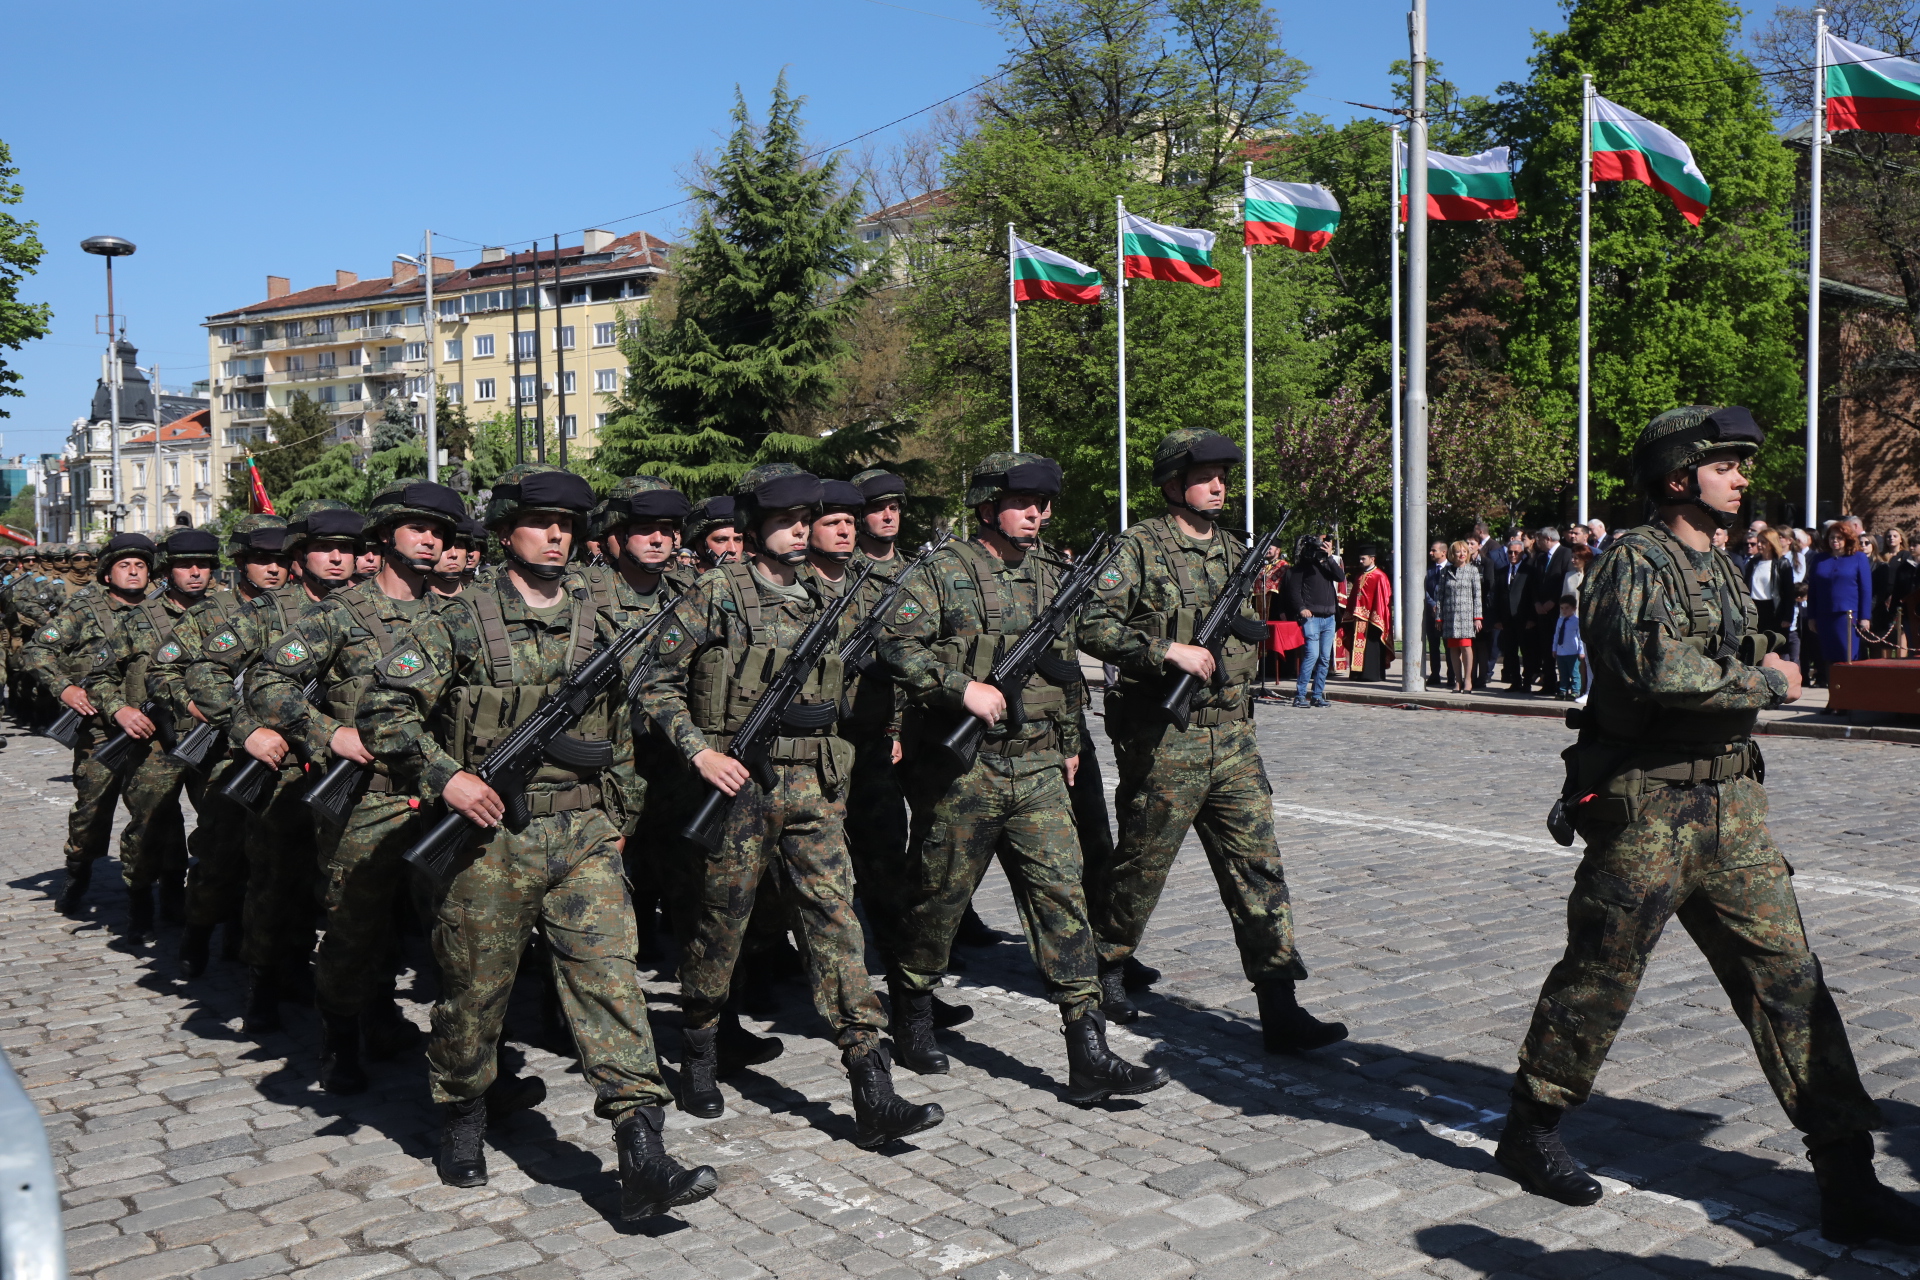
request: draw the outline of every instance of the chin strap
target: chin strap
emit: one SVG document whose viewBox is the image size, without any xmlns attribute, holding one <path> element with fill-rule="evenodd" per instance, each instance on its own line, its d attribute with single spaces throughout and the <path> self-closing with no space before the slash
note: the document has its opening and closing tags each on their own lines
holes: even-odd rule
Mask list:
<svg viewBox="0 0 1920 1280">
<path fill-rule="evenodd" d="M 567 567 L 565 563 L 554 565 L 532 563 L 521 556 L 507 543 L 503 547 L 506 558 L 523 570 L 535 577 L 547 581 L 556 580 L 562 576 Z"/>
<path fill-rule="evenodd" d="M 392 541 L 381 543 L 383 561 L 394 561 L 404 565 L 415 573 L 427 577 L 438 577 L 435 570 L 438 560 L 437 556 L 430 560 L 418 560 L 402 555 Z"/>
<path fill-rule="evenodd" d="M 843 552 L 819 550 L 810 550 L 809 555 L 816 555 L 839 564 L 844 564 L 850 561 L 854 553 L 850 551 Z"/>
<path fill-rule="evenodd" d="M 343 580 L 334 580 L 302 577 L 300 581 L 307 591 L 320 598 L 324 598 L 340 587 L 346 585 L 352 581 L 351 577 Z"/>
<path fill-rule="evenodd" d="M 809 550 L 804 547 L 781 553 L 765 552 L 769 557 L 783 564 L 797 566 L 804 563 L 810 554 Z"/>
<path fill-rule="evenodd" d="M 1739 511 L 1727 512 L 1716 509 L 1705 502 L 1698 480 L 1697 470 L 1689 472 L 1689 490 L 1687 501 L 1701 510 L 1722 529 L 1731 531 L 1739 520 Z"/>
</svg>

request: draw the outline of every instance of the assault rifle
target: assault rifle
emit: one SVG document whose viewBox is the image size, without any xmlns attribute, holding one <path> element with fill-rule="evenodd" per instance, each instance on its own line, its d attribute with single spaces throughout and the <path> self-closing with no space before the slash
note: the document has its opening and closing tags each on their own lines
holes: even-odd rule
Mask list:
<svg viewBox="0 0 1920 1280">
<path fill-rule="evenodd" d="M 339 756 L 317 783 L 308 790 L 303 802 L 318 817 L 336 827 L 344 827 L 353 807 L 359 787 L 365 778 L 368 767 L 346 756 Z"/>
<path fill-rule="evenodd" d="M 1035 670 L 1048 666 L 1049 652 L 1086 601 L 1096 581 L 1121 552 L 1117 543 L 1108 551 L 1110 535 L 1102 533 L 1067 573 L 1053 599 L 993 664 L 985 682 L 1000 691 L 1006 703 L 1006 724 L 1012 729 L 1026 722 L 1021 705 L 1022 691 Z M 972 767 L 988 725 L 972 713 L 963 713 L 959 722 L 937 745 L 962 772 Z M 1061 672 L 1063 679 L 1075 673 Z"/>
<path fill-rule="evenodd" d="M 77 748 L 83 732 L 86 717 L 72 707 L 65 707 L 59 716 L 42 731 L 43 735 L 67 750 Z"/>
<path fill-rule="evenodd" d="M 239 768 L 233 771 L 222 788 L 221 794 L 256 818 L 263 816 L 263 804 L 268 790 L 279 770 L 250 755 Z M 319 677 L 314 677 L 302 688 L 302 699 L 310 704 L 319 692 Z"/>
<path fill-rule="evenodd" d="M 822 612 L 794 646 L 789 656 L 750 710 L 725 754 L 747 767 L 762 790 L 770 793 L 779 781 L 769 758 L 771 747 L 811 671 L 831 647 L 841 617 L 872 571 L 869 564 Z M 700 808 L 682 830 L 681 835 L 711 853 L 719 848 L 733 797 L 711 785 Z M 796 719 L 788 728 L 815 728 L 832 723 L 831 717 L 820 723 Z M 837 717 L 837 703 L 827 707 Z"/>
<path fill-rule="evenodd" d="M 476 770 L 479 777 L 499 794 L 505 806 L 505 824 L 511 832 L 523 830 L 531 819 L 524 788 L 545 757 L 574 770 L 604 769 L 612 763 L 611 747 L 604 743 L 590 743 L 565 736 L 584 716 L 594 701 L 619 679 L 622 659 L 674 611 L 670 605 L 639 626 L 623 631 L 613 640 L 603 643 L 494 748 Z M 473 825 L 463 814 L 449 808 L 436 825 L 406 852 L 403 858 L 439 884 L 445 883 Z"/>
<path fill-rule="evenodd" d="M 127 764 L 128 758 L 148 739 L 137 739 L 125 729 L 119 729 L 113 736 L 93 751 L 91 759 L 116 773 Z M 140 713 L 155 723 L 156 735 L 159 730 L 158 718 L 161 712 L 160 703 L 149 699 L 139 706 Z"/>
<path fill-rule="evenodd" d="M 842 646 L 839 655 L 845 669 L 864 671 L 870 663 L 878 642 L 880 631 L 890 619 L 909 577 L 947 542 L 951 535 L 950 530 L 944 530 L 927 550 L 908 564 L 894 577 L 890 586 Z"/>
<path fill-rule="evenodd" d="M 1248 621 L 1239 617 L 1240 608 L 1250 595 L 1254 584 L 1264 567 L 1265 555 L 1291 516 L 1290 509 L 1270 531 L 1250 544 L 1205 618 L 1195 630 L 1192 644 L 1210 650 L 1215 662 L 1214 687 L 1219 687 L 1223 679 L 1222 665 L 1224 645 L 1228 634 L 1238 634 L 1242 639 L 1257 642 L 1264 638 L 1264 627 L 1257 623 L 1250 624 L 1256 629 L 1253 635 L 1246 634 Z M 1157 705 L 1157 712 L 1183 733 L 1189 726 L 1193 701 L 1200 691 L 1201 679 L 1191 673 L 1180 671 Z"/>
<path fill-rule="evenodd" d="M 206 721 L 198 721 L 186 736 L 181 737 L 167 754 L 169 759 L 191 768 L 199 768 L 203 766 L 216 743 L 222 735 L 220 730 Z"/>
</svg>

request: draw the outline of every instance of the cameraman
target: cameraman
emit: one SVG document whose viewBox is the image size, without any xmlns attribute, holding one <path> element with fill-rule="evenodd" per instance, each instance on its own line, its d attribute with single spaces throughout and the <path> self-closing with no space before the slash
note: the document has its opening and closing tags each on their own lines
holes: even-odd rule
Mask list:
<svg viewBox="0 0 1920 1280">
<path fill-rule="evenodd" d="M 1305 637 L 1305 650 L 1301 660 L 1293 705 L 1297 707 L 1324 707 L 1330 705 L 1323 693 L 1332 660 L 1338 599 L 1336 585 L 1345 583 L 1345 569 L 1337 556 L 1332 554 L 1331 538 L 1305 534 L 1297 543 L 1293 570 L 1286 575 L 1281 588 L 1282 616 L 1299 622 Z"/>
</svg>

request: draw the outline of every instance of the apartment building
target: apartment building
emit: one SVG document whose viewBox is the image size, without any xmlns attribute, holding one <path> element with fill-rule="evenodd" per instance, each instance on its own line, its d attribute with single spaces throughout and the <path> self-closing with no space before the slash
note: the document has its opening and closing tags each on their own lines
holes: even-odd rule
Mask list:
<svg viewBox="0 0 1920 1280">
<path fill-rule="evenodd" d="M 266 417 L 304 393 L 333 417 L 336 440 L 366 440 L 393 396 L 411 399 L 422 418 L 432 344 L 438 385 L 477 421 L 501 412 L 542 423 L 590 453 L 624 379 L 626 365 L 617 345 L 620 316 L 643 304 L 668 269 L 669 245 L 641 231 L 622 236 L 588 230 L 579 245 L 521 250 L 484 249 L 475 265 L 461 270 L 448 258 L 433 259 L 433 314 L 428 324 L 426 281 L 416 266 L 396 260 L 386 278 L 362 280 L 354 272 L 338 271 L 332 284 L 295 291 L 285 277 L 268 276 L 266 300 L 208 317 L 212 435 L 223 466 L 232 466 L 267 437 Z"/>
</svg>

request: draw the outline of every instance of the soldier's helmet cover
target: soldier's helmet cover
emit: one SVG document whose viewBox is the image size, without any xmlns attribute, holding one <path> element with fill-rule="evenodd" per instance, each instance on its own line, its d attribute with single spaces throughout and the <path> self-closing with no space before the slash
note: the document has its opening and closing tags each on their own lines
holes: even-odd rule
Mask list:
<svg viewBox="0 0 1920 1280">
<path fill-rule="evenodd" d="M 157 559 L 156 546 L 146 534 L 129 532 L 117 534 L 108 542 L 98 561 L 96 568 L 96 578 L 102 584 L 107 583 L 110 568 L 121 559 L 136 558 L 143 560 L 151 573 Z"/>
<path fill-rule="evenodd" d="M 1217 431 L 1197 428 L 1181 428 L 1168 433 L 1157 446 L 1154 455 L 1153 480 L 1156 485 L 1182 475 L 1189 467 L 1212 463 L 1240 466 L 1245 460 L 1242 448 Z"/>
<path fill-rule="evenodd" d="M 546 464 L 522 464 L 505 471 L 493 485 L 484 516 L 485 525 L 492 530 L 521 515 L 536 514 L 570 515 L 582 521 L 581 528 L 584 533 L 584 519 L 597 501 L 587 480 L 570 471 Z"/>
<path fill-rule="evenodd" d="M 435 482 L 413 479 L 392 481 L 377 492 L 371 501 L 364 525 L 365 534 L 372 537 L 396 524 L 414 521 L 429 521 L 443 526 L 449 538 L 460 522 L 467 517 L 467 509 L 459 493 Z"/>
<path fill-rule="evenodd" d="M 1058 495 L 1063 487 L 1063 475 L 1058 463 L 1039 454 L 1024 452 L 997 452 L 988 455 L 977 464 L 972 473 L 964 504 L 970 508 L 994 501 L 1011 493 L 1032 493 L 1051 498 Z"/>
<path fill-rule="evenodd" d="M 357 553 L 364 545 L 364 517 L 348 503 L 334 499 L 314 499 L 297 505 L 289 513 L 285 546 L 297 555 L 307 542 L 340 541 L 353 543 Z"/>
<path fill-rule="evenodd" d="M 692 505 L 683 493 L 667 481 L 654 475 L 622 478 L 613 486 L 606 500 L 596 508 L 592 536 L 599 538 L 634 523 L 660 521 L 683 523 L 693 511 Z"/>
<path fill-rule="evenodd" d="M 867 504 L 871 504 L 891 499 L 905 498 L 907 487 L 903 478 L 884 469 L 870 468 L 852 476 L 850 483 L 860 490 Z"/>
<path fill-rule="evenodd" d="M 858 515 L 865 507 L 867 500 L 859 487 L 848 481 L 828 479 L 821 481 L 821 495 L 819 506 L 823 512 L 828 510 L 848 512 Z"/>
<path fill-rule="evenodd" d="M 1748 409 L 1740 406 L 1695 406 L 1673 409 L 1656 416 L 1642 432 L 1631 454 L 1634 474 L 1649 496 L 1658 496 L 1660 485 L 1672 471 L 1696 466 L 1711 453 L 1730 450 L 1743 458 L 1755 455 L 1763 442 L 1764 434 Z"/>
<path fill-rule="evenodd" d="M 288 533 L 288 521 L 277 514 L 251 513 L 238 519 L 228 534 L 227 553 L 236 559 L 249 554 L 277 554 L 285 550 Z"/>
<path fill-rule="evenodd" d="M 219 563 L 221 549 L 219 539 L 210 531 L 190 527 L 173 530 L 160 545 L 169 565 L 194 562 Z"/>
<path fill-rule="evenodd" d="M 714 496 L 694 505 L 682 525 L 683 545 L 697 549 L 701 548 L 705 538 L 717 529 L 731 527 L 735 524 L 736 505 L 732 495 L 723 494 Z"/>
<path fill-rule="evenodd" d="M 786 462 L 761 463 L 747 471 L 735 485 L 732 493 L 737 525 L 748 536 L 757 535 L 759 522 L 767 515 L 799 507 L 815 508 L 823 497 L 823 484 L 818 478 L 795 464 Z"/>
</svg>

